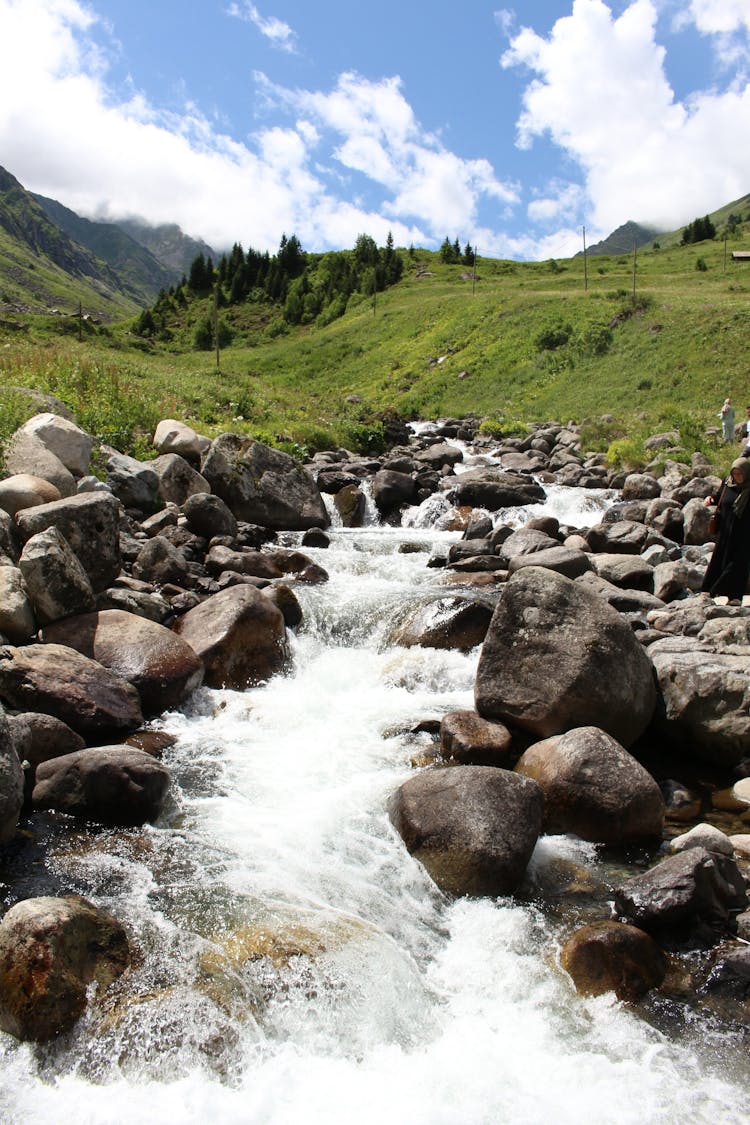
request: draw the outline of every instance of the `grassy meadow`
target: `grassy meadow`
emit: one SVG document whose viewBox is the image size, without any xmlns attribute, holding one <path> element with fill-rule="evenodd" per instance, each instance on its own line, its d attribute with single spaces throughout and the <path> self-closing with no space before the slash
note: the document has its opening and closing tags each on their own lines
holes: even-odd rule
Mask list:
<svg viewBox="0 0 750 1125">
<path fill-rule="evenodd" d="M 228 429 L 245 432 L 300 453 L 341 444 L 363 451 L 376 448 L 384 411 L 409 419 L 477 415 L 504 432 L 522 432 L 529 423 L 549 419 L 587 421 L 591 448 L 606 448 L 617 438 L 613 456 L 638 462 L 641 439 L 657 431 L 679 427 L 687 449 L 703 447 L 723 469 L 732 453 L 707 436 L 726 395 L 732 395 L 739 422 L 750 399 L 750 263 L 731 262 L 732 249 L 750 250 L 750 230 L 745 223 L 729 241 L 715 240 L 683 247 L 676 243 L 618 256 L 588 256 L 569 259 L 529 264 L 478 258 L 476 281 L 466 266 L 441 264 L 437 253 L 405 253 L 404 280 L 376 297 L 354 296 L 343 316 L 326 325 L 288 328 L 273 306 L 250 304 L 221 311 L 233 331 L 233 344 L 221 350 L 218 370 L 215 354 L 190 347 L 193 324 L 210 313 L 209 298 L 175 314 L 172 341 L 155 345 L 132 334 L 132 319 L 82 327 L 71 317 L 27 316 L 18 327 L 0 324 L 0 442 L 29 410 L 10 387 L 32 388 L 58 395 L 73 411 L 79 423 L 109 444 L 144 457 L 155 422 L 164 417 L 182 418 L 209 435 Z M 614 418 L 604 426 L 595 421 L 603 414 Z M 68 308 L 78 307 L 71 293 Z"/>
</svg>

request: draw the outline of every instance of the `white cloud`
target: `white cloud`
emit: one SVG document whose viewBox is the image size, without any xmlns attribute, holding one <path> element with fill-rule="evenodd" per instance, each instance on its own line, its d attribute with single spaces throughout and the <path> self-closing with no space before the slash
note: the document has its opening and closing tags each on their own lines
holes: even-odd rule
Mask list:
<svg viewBox="0 0 750 1125">
<path fill-rule="evenodd" d="M 723 34 L 743 30 L 750 31 L 750 7 L 747 0 L 691 0 L 689 7 L 689 13 L 699 31 L 705 34 Z"/>
<path fill-rule="evenodd" d="M 589 204 L 580 217 L 596 229 L 610 230 L 629 218 L 670 227 L 742 195 L 750 181 L 750 151 L 739 139 L 750 135 L 750 85 L 736 81 L 723 91 L 697 92 L 685 103 L 677 101 L 664 73 L 665 50 L 656 40 L 657 9 L 653 0 L 633 0 L 617 19 L 603 0 L 574 0 L 571 16 L 558 20 L 547 39 L 524 27 L 513 39 L 501 62 L 504 67 L 527 67 L 534 73 L 523 94 L 523 110 L 518 122 L 518 144 L 529 148 L 537 137 L 547 136 L 581 167 Z M 724 0 L 724 13 L 730 10 L 730 0 Z"/>
<path fill-rule="evenodd" d="M 468 231 L 472 214 L 480 197 L 511 198 L 512 192 L 497 182 L 487 162 L 460 160 L 422 131 L 395 78 L 372 84 L 345 74 L 330 92 L 282 90 L 261 79 L 260 92 L 290 117 L 286 125 L 279 124 L 279 114 L 246 144 L 222 132 L 194 105 L 187 102 L 179 113 L 163 111 L 138 90 L 131 90 L 124 101 L 107 86 L 106 57 L 93 46 L 93 34 L 106 32 L 79 0 L 0 0 L 0 149 L 3 164 L 30 189 L 54 197 L 83 215 L 114 218 L 134 214 L 154 223 L 171 221 L 220 249 L 236 241 L 274 251 L 282 232 L 295 232 L 309 250 L 348 246 L 364 231 L 383 242 L 390 228 L 397 244 L 427 244 L 446 225 Z M 370 203 L 355 203 L 351 177 L 361 176 Z"/>
<path fill-rule="evenodd" d="M 254 3 L 245 0 L 241 3 L 232 2 L 227 9 L 227 13 L 231 16 L 253 24 L 271 44 L 281 50 L 291 53 L 296 53 L 296 34 L 290 25 L 275 17 L 263 17 Z"/>
<path fill-rule="evenodd" d="M 583 200 L 583 189 L 579 184 L 554 181 L 547 185 L 544 195 L 538 196 L 529 203 L 527 210 L 530 219 L 535 223 L 549 224 L 551 221 L 570 220 L 575 218 L 580 212 Z"/>
</svg>

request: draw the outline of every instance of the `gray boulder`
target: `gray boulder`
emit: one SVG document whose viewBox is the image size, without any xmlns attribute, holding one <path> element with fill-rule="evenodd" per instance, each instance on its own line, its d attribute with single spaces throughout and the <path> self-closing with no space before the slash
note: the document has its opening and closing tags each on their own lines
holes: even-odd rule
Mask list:
<svg viewBox="0 0 750 1125">
<path fill-rule="evenodd" d="M 107 462 L 107 483 L 113 492 L 126 508 L 133 508 L 145 513 L 153 513 L 162 506 L 159 490 L 159 477 L 148 462 L 141 462 L 127 455 L 116 453 L 110 456 Z"/>
<path fill-rule="evenodd" d="M 283 669 L 289 658 L 283 613 L 255 587 L 243 584 L 228 588 L 210 597 L 180 617 L 174 625 L 175 632 L 193 648 L 203 662 L 205 669 L 205 683 L 211 687 L 224 687 L 243 690 L 251 684 L 262 682 Z"/>
<path fill-rule="evenodd" d="M 22 571 L 14 566 L 4 566 L 0 567 L 0 634 L 13 643 L 24 643 L 30 640 L 36 632 L 36 620 Z"/>
<path fill-rule="evenodd" d="M 143 717 L 137 689 L 101 665 L 66 646 L 48 643 L 27 645 L 21 647 L 3 646 L 0 650 L 0 699 L 7 706 L 20 711 L 34 710 L 57 716 L 90 742 L 103 742 L 109 738 L 127 734 L 142 725 Z"/>
<path fill-rule="evenodd" d="M 204 459 L 201 469 L 213 492 L 224 500 L 237 519 L 274 529 L 303 530 L 316 526 L 327 527 L 330 521 L 321 495 L 311 475 L 288 455 L 243 435 L 223 434 L 214 440 Z"/>
<path fill-rule="evenodd" d="M 750 742 L 750 650 L 726 652 L 718 651 L 687 636 L 656 640 L 648 649 L 657 676 L 660 697 L 655 716 L 655 728 L 671 742 L 705 761 L 723 765 L 736 765 L 747 755 Z"/>
<path fill-rule="evenodd" d="M 176 707 L 203 682 L 203 665 L 196 653 L 186 641 L 162 625 L 143 617 L 117 609 L 111 609 L 68 618 L 48 626 L 42 631 L 41 638 L 44 642 L 66 646 L 97 662 L 131 684 L 138 690 L 144 715 L 155 715 Z"/>
<path fill-rule="evenodd" d="M 543 502 L 546 494 L 541 486 L 528 476 L 490 468 L 480 468 L 461 473 L 451 485 L 448 495 L 450 500 L 458 506 L 480 507 L 495 511 L 501 508 L 529 505 Z"/>
<path fill-rule="evenodd" d="M 542 739 L 581 726 L 599 726 L 626 747 L 642 734 L 650 722 L 656 700 L 652 664 L 625 620 L 595 593 L 580 584 L 550 570 L 530 566 L 513 575 L 503 589 L 482 649 L 475 684 L 475 705 L 482 716 L 518 726 Z"/>
<path fill-rule="evenodd" d="M 191 459 L 196 460 L 206 452 L 210 446 L 210 439 L 197 434 L 195 430 L 182 421 L 171 419 L 166 419 L 159 422 L 154 433 L 153 444 L 161 454 L 168 455 L 172 454 Z"/>
<path fill-rule="evenodd" d="M 62 497 L 70 497 L 76 493 L 76 483 L 73 475 L 56 455 L 50 451 L 37 435 L 27 431 L 22 427 L 13 434 L 5 454 L 5 469 L 8 475 L 27 474 L 42 478 L 54 486 Z"/>
<path fill-rule="evenodd" d="M 227 505 L 220 497 L 207 493 L 194 493 L 185 501 L 183 509 L 190 531 L 209 540 L 215 536 L 227 536 L 234 537 L 237 533 L 237 521 Z"/>
<path fill-rule="evenodd" d="M 170 774 L 151 754 L 123 744 L 85 749 L 40 763 L 36 771 L 36 782 L 32 794 L 32 806 L 38 810 L 55 810 L 110 826 L 133 826 L 156 820 L 161 812 L 170 782 Z"/>
<path fill-rule="evenodd" d="M 54 485 L 40 477 L 27 473 L 19 473 L 0 481 L 0 508 L 12 516 L 22 509 L 61 499 L 61 495 L 59 491 Z"/>
<path fill-rule="evenodd" d="M 0 924 L 0 1028 L 21 1040 L 46 1041 L 69 1029 L 84 1012 L 92 983 L 103 991 L 128 968 L 130 957 L 128 940 L 123 928 L 116 919 L 79 896 L 49 897 L 25 900 L 10 908 Z"/>
<path fill-rule="evenodd" d="M 174 546 L 164 535 L 157 535 L 141 546 L 132 565 L 133 576 L 143 581 L 159 586 L 171 583 L 181 587 L 191 583 L 191 572 L 187 559 L 181 550 Z"/>
<path fill-rule="evenodd" d="M 416 499 L 418 487 L 417 481 L 410 475 L 388 469 L 382 469 L 376 473 L 372 479 L 372 491 L 373 499 L 378 510 L 384 513 L 389 513 L 398 509 L 402 506 L 414 503 Z"/>
<path fill-rule="evenodd" d="M 121 564 L 119 538 L 119 520 L 120 506 L 114 496 L 107 492 L 81 494 L 21 511 L 16 516 L 17 527 L 24 541 L 52 527 L 56 528 L 68 543 L 86 572 L 95 592 L 104 589 L 112 583 L 119 573 Z"/>
<path fill-rule="evenodd" d="M 660 862 L 648 871 L 633 878 L 615 890 L 614 903 L 618 915 L 656 937 L 662 943 L 706 947 L 715 944 L 733 925 L 734 916 L 744 910 L 747 902 L 747 886 L 733 858 L 697 847 L 685 850 Z"/>
<path fill-rule="evenodd" d="M 19 564 L 38 623 L 43 625 L 70 615 L 88 612 L 95 608 L 95 598 L 89 577 L 68 543 L 56 527 L 51 527 L 27 540 L 20 557 Z"/>
<path fill-rule="evenodd" d="M 445 597 L 431 601 L 411 611 L 406 621 L 395 630 L 391 642 L 408 648 L 417 646 L 441 649 L 457 649 L 461 651 L 469 651 L 483 642 L 492 616 L 492 610 L 484 604 L 455 597 Z"/>
<path fill-rule="evenodd" d="M 425 771 L 407 780 L 393 795 L 389 803 L 390 818 L 410 853 L 415 856 L 442 890 L 452 895 L 511 895 L 521 883 L 541 828 L 543 797 L 537 784 L 503 769 L 479 766 L 457 766 Z"/>
<path fill-rule="evenodd" d="M 165 502 L 171 502 L 179 506 L 183 505 L 190 496 L 210 493 L 210 486 L 203 476 L 194 469 L 184 457 L 172 452 L 163 454 L 148 462 L 149 466 L 158 476 L 158 495 Z"/>
<path fill-rule="evenodd" d="M 88 474 L 94 439 L 69 419 L 52 413 L 41 413 L 30 418 L 21 429 L 25 433 L 36 436 L 50 452 L 56 456 L 73 476 L 79 478 Z"/>
<path fill-rule="evenodd" d="M 512 768 L 517 754 L 514 750 L 511 732 L 501 723 L 491 722 L 482 718 L 475 711 L 458 711 L 445 714 L 440 725 L 440 746 L 443 757 L 467 765 L 482 765 Z"/>
<path fill-rule="evenodd" d="M 549 834 L 570 833 L 594 842 L 617 844 L 661 838 L 664 820 L 664 802 L 657 782 L 616 740 L 598 728 L 586 727 L 572 730 L 537 743 L 527 749 L 516 765 L 516 771 L 536 781 L 545 794 L 544 831 Z"/>
</svg>

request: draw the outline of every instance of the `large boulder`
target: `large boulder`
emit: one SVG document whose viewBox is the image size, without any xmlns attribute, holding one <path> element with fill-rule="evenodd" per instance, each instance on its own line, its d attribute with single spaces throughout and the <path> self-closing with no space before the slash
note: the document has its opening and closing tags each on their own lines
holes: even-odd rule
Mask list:
<svg viewBox="0 0 750 1125">
<path fill-rule="evenodd" d="M 233 537 L 237 535 L 237 520 L 227 505 L 221 498 L 207 492 L 195 492 L 185 501 L 183 510 L 190 531 L 209 540 L 215 536 L 228 536 Z"/>
<path fill-rule="evenodd" d="M 35 784 L 32 793 L 32 806 L 38 810 L 52 809 L 110 826 L 136 826 L 156 819 L 161 811 L 170 781 L 168 770 L 149 753 L 126 745 L 89 748 L 48 760 L 37 767 Z"/>
<path fill-rule="evenodd" d="M 483 716 L 517 726 L 542 739 L 581 726 L 599 726 L 627 747 L 644 732 L 651 719 L 657 697 L 651 663 L 626 621 L 593 591 L 553 571 L 530 566 L 513 575 L 503 589 L 482 648 L 475 685 L 476 710 Z"/>
<path fill-rule="evenodd" d="M 38 712 L 21 712 L 8 715 L 8 721 L 11 737 L 25 774 L 24 783 L 26 795 L 30 798 L 35 779 L 36 767 L 45 761 L 84 749 L 85 745 L 84 739 L 65 723 L 53 716 Z"/>
<path fill-rule="evenodd" d="M 24 900 L 11 907 L 0 924 L 0 1028 L 21 1040 L 46 1041 L 70 1028 L 84 1011 L 92 983 L 103 990 L 125 971 L 131 961 L 127 935 L 117 920 L 78 895 L 61 898 L 48 897 Z"/>
<path fill-rule="evenodd" d="M 0 647 L 0 699 L 7 706 L 21 711 L 34 710 L 53 715 L 65 722 L 89 742 L 102 742 L 111 737 L 124 736 L 142 725 L 143 719 L 139 695 L 135 688 L 95 661 L 66 646 L 48 643 L 17 647 L 7 646 Z"/>
<path fill-rule="evenodd" d="M 661 837 L 664 819 L 664 802 L 657 782 L 614 738 L 594 726 L 572 730 L 537 743 L 527 749 L 516 765 L 516 771 L 536 781 L 542 788 L 545 798 L 544 831 L 551 834 L 572 833 L 586 840 L 603 843 L 628 843 Z"/>
<path fill-rule="evenodd" d="M 586 996 L 597 995 L 612 991 L 619 1000 L 630 1002 L 637 1000 L 652 989 L 660 986 L 666 975 L 668 962 L 665 954 L 650 936 L 636 927 L 615 921 L 603 921 L 580 927 L 566 942 L 561 952 L 561 967 L 571 976 L 578 992 Z"/>
<path fill-rule="evenodd" d="M 68 419 L 52 413 L 42 413 L 33 416 L 21 428 L 22 432 L 37 437 L 47 449 L 60 460 L 67 470 L 76 478 L 83 477 L 88 473 L 94 438 Z"/>
<path fill-rule="evenodd" d="M 4 711 L 0 706 L 0 846 L 6 843 L 14 836 L 23 800 L 24 782 L 23 771 L 9 723 Z"/>
<path fill-rule="evenodd" d="M 492 616 L 492 610 L 480 602 L 453 597 L 443 597 L 427 603 L 411 611 L 407 620 L 395 630 L 392 642 L 407 647 L 423 647 L 469 651 L 483 642 Z"/>
<path fill-rule="evenodd" d="M 155 472 L 158 478 L 158 494 L 162 501 L 182 505 L 190 496 L 210 493 L 210 486 L 203 476 L 196 471 L 183 456 L 172 452 L 162 454 L 148 463 L 150 468 Z"/>
<path fill-rule="evenodd" d="M 735 765 L 747 756 L 750 743 L 750 649 L 731 646 L 735 651 L 720 651 L 685 635 L 656 641 L 648 649 L 658 679 L 659 701 L 655 714 L 655 727 L 667 740 L 707 762 L 723 765 Z"/>
<path fill-rule="evenodd" d="M 163 505 L 159 492 L 159 477 L 148 462 L 141 462 L 134 458 L 120 453 L 113 453 L 107 461 L 107 484 L 126 508 L 132 508 L 145 513 L 153 513 Z"/>
<path fill-rule="evenodd" d="M 511 732 L 501 723 L 494 723 L 482 718 L 475 711 L 454 711 L 443 716 L 440 726 L 440 746 L 443 757 L 452 759 L 462 764 L 495 766 L 509 768 L 513 763 L 518 752 L 514 752 Z"/>
<path fill-rule="evenodd" d="M 175 624 L 175 632 L 195 650 L 205 666 L 205 683 L 211 687 L 225 687 L 241 690 L 252 684 L 264 681 L 283 668 L 289 657 L 286 640 L 284 616 L 277 606 L 252 586 L 243 584 L 230 587 L 210 597 L 180 617 Z"/>
<path fill-rule="evenodd" d="M 662 944 L 707 947 L 715 944 L 734 925 L 734 917 L 746 908 L 747 887 L 734 859 L 696 846 L 663 860 L 646 872 L 637 875 L 615 889 L 614 904 L 618 915 L 656 937 Z"/>
<path fill-rule="evenodd" d="M 97 662 L 137 688 L 145 715 L 154 715 L 176 707 L 203 682 L 203 664 L 191 646 L 173 631 L 145 617 L 116 609 L 109 609 L 68 618 L 48 626 L 41 632 L 42 641 L 67 646 Z"/>
<path fill-rule="evenodd" d="M 97 592 L 110 586 L 119 573 L 121 564 L 119 537 L 119 502 L 108 492 L 92 492 L 81 494 L 20 511 L 16 517 L 17 527 L 24 541 L 54 526 L 68 543 L 89 577 L 93 590 Z"/>
<path fill-rule="evenodd" d="M 76 491 L 76 481 L 74 476 L 58 457 L 52 452 L 36 434 L 29 432 L 22 427 L 13 434 L 5 453 L 5 471 L 10 475 L 27 474 L 42 478 L 54 486 L 62 497 L 72 496 Z"/>
<path fill-rule="evenodd" d="M 0 634 L 12 643 L 24 643 L 32 639 L 36 631 L 36 620 L 22 571 L 17 567 L 0 565 Z"/>
<path fill-rule="evenodd" d="M 491 468 L 479 468 L 462 473 L 451 484 L 448 496 L 453 503 L 459 506 L 481 507 L 493 511 L 506 507 L 524 506 L 543 502 L 546 495 L 542 487 L 534 481 L 531 477 Z"/>
<path fill-rule="evenodd" d="M 40 477 L 27 473 L 18 473 L 0 481 L 0 508 L 12 516 L 22 509 L 61 499 L 61 495 L 59 491 L 54 485 Z"/>
<path fill-rule="evenodd" d="M 389 803 L 390 818 L 410 853 L 421 862 L 440 888 L 453 895 L 500 895 L 513 893 L 521 883 L 541 828 L 543 800 L 541 789 L 534 782 L 503 769 L 480 766 L 457 766 L 422 772 L 406 781 L 393 795 Z"/>
<path fill-rule="evenodd" d="M 185 423 L 175 419 L 164 419 L 157 424 L 153 439 L 153 445 L 164 455 L 176 455 L 192 460 L 196 460 L 206 452 L 210 446 L 210 439 L 197 434 L 197 432 Z"/>
<path fill-rule="evenodd" d="M 416 480 L 410 475 L 400 472 L 387 469 L 382 469 L 376 473 L 372 479 L 372 491 L 373 499 L 378 510 L 384 513 L 390 513 L 404 505 L 412 504 L 416 499 L 418 488 Z"/>
<path fill-rule="evenodd" d="M 88 612 L 95 608 L 95 596 L 87 573 L 65 538 L 56 527 L 51 527 L 33 536 L 26 542 L 20 557 L 19 565 L 38 623 L 43 625 L 70 615 Z"/>
<path fill-rule="evenodd" d="M 245 436 L 234 434 L 222 434 L 213 441 L 201 467 L 202 474 L 209 483 L 213 492 L 224 500 L 237 519 L 275 529 L 306 530 L 314 526 L 327 527 L 330 521 L 320 492 L 311 475 L 288 455 Z"/>
</svg>

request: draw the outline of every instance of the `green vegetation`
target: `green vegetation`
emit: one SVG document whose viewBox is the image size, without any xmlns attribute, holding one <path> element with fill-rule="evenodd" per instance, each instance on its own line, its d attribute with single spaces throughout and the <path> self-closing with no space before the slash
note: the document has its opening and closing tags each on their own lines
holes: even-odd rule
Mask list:
<svg viewBox="0 0 750 1125">
<path fill-rule="evenodd" d="M 135 318 L 98 326 L 87 324 L 78 341 L 79 321 L 48 316 L 16 316 L 0 323 L 0 387 L 23 386 L 53 392 L 70 406 L 81 424 L 111 443 L 130 450 L 142 448 L 158 417 L 180 417 L 209 435 L 223 429 L 241 430 L 304 455 L 328 444 L 375 452 L 382 440 L 382 419 L 389 411 L 405 418 L 473 415 L 486 419 L 485 433 L 522 432 L 527 423 L 549 419 L 586 421 L 587 448 L 601 448 L 614 464 L 647 460 L 640 443 L 651 433 L 679 428 L 687 451 L 703 446 L 720 465 L 731 454 L 706 434 L 728 393 L 741 411 L 749 400 L 750 265 L 732 262 L 723 241 L 729 210 L 719 239 L 699 243 L 700 266 L 696 268 L 696 244 L 679 245 L 679 236 L 660 236 L 660 247 L 633 254 L 596 256 L 584 284 L 584 258 L 528 263 L 478 258 L 475 278 L 462 259 L 443 261 L 443 253 L 378 247 L 364 235 L 352 251 L 308 256 L 289 238 L 274 258 L 260 255 L 266 277 L 251 276 L 257 253 L 236 248 L 215 266 L 203 260 L 203 278 L 193 275 Z M 750 231 L 744 206 L 729 238 L 729 249 L 750 249 Z M 219 280 L 220 371 L 214 355 L 215 281 Z M 293 266 L 277 273 L 273 287 L 266 280 L 284 252 Z M 594 442 L 595 421 L 603 416 L 615 419 Z M 0 415 L 0 437 L 10 424 L 6 413 Z M 401 276 L 389 281 L 385 261 Z M 0 262 L 0 294 L 7 281 Z"/>
</svg>

